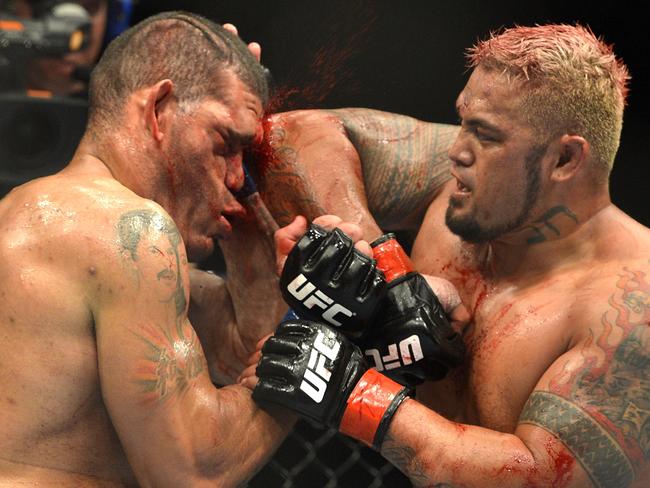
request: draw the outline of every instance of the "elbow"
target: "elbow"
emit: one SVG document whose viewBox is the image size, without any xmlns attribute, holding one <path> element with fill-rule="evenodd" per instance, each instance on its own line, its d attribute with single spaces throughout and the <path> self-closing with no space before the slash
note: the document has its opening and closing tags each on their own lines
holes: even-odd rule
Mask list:
<svg viewBox="0 0 650 488">
<path fill-rule="evenodd" d="M 264 442 L 253 442 L 249 437 L 254 437 L 257 410 L 244 407 L 251 403 L 250 392 L 244 388 L 224 387 L 213 393 L 210 401 L 203 402 L 197 411 L 192 424 L 192 469 L 197 479 L 202 481 L 197 486 L 203 485 L 225 487 L 238 486 L 246 482 L 262 464 L 268 453 L 264 448 Z"/>
</svg>

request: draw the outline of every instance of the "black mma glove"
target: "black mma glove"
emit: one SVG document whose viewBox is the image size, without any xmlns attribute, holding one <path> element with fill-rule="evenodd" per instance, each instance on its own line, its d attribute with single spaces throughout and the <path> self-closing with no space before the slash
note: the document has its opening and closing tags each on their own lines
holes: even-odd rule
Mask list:
<svg viewBox="0 0 650 488">
<path fill-rule="evenodd" d="M 347 235 L 338 229 L 327 231 L 312 223 L 304 236 L 298 241 L 289 254 L 285 263 L 280 280 L 281 291 L 284 299 L 299 317 L 328 323 L 349 334 L 355 334 L 366 328 L 384 293 L 386 284 L 382 273 L 377 270 L 375 260 L 356 250 L 352 241 Z"/>
<path fill-rule="evenodd" d="M 321 424 L 337 428 L 342 432 L 375 447 L 379 448 L 395 412 L 410 390 L 374 370 L 369 369 L 359 349 L 342 334 L 323 324 L 298 319 L 281 323 L 274 336 L 268 339 L 262 348 L 262 356 L 256 370 L 259 380 L 253 392 L 253 399 L 260 404 L 280 405 Z"/>
<path fill-rule="evenodd" d="M 449 369 L 459 366 L 464 359 L 464 344 L 460 335 L 452 327 L 440 303 L 422 275 L 413 271 L 410 260 L 392 234 L 387 234 L 370 244 L 379 269 L 384 272 L 388 283 L 386 293 L 380 305 L 376 319 L 359 341 L 365 355 L 371 359 L 373 367 L 395 380 L 405 385 L 414 386 L 426 380 L 438 380 L 444 378 Z"/>
</svg>

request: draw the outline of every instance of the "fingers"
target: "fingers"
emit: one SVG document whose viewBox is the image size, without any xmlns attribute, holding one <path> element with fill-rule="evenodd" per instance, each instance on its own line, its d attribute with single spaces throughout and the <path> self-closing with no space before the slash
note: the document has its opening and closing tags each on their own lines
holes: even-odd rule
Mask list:
<svg viewBox="0 0 650 488">
<path fill-rule="evenodd" d="M 331 231 L 338 228 L 350 237 L 354 243 L 362 239 L 363 235 L 363 231 L 359 225 L 349 222 L 344 222 L 340 217 L 333 215 L 325 215 L 317 217 L 313 220 L 313 224 L 318 225 L 328 231 Z"/>
<path fill-rule="evenodd" d="M 261 47 L 259 43 L 255 42 L 252 42 L 248 44 L 248 49 L 250 51 L 259 63 L 261 60 Z"/>
<path fill-rule="evenodd" d="M 445 312 L 448 316 L 451 322 L 452 327 L 459 333 L 467 326 L 471 318 L 470 314 L 466 308 L 462 303 L 459 293 L 455 286 L 447 280 L 442 278 L 427 275 L 423 275 L 428 284 L 437 297 Z"/>
<path fill-rule="evenodd" d="M 265 343 L 274 334 L 268 334 L 258 341 L 255 352 L 252 353 L 247 360 L 245 369 L 241 372 L 236 381 L 240 384 L 249 388 L 252 390 L 257 383 L 258 379 L 256 375 L 256 369 L 258 364 L 262 357 L 261 349 Z"/>
<path fill-rule="evenodd" d="M 307 230 L 307 220 L 302 216 L 298 216 L 290 224 L 277 230 L 274 235 L 276 250 L 276 273 L 280 275 L 287 257 L 298 240 L 304 235 Z M 372 249 L 367 241 L 362 239 L 363 235 L 363 231 L 359 225 L 352 223 L 343 221 L 340 217 L 333 215 L 323 215 L 314 219 L 313 223 L 323 228 L 328 231 L 338 228 L 351 238 L 354 243 L 357 250 L 365 255 L 372 256 Z"/>
<path fill-rule="evenodd" d="M 274 335 L 275 334 L 271 333 L 261 338 L 256 344 L 256 352 L 262 351 L 261 350 L 262 348 L 265 343 L 268 339 Z"/>
<path fill-rule="evenodd" d="M 261 60 L 261 47 L 259 43 L 255 42 L 248 43 L 248 48 L 251 53 L 255 57 L 258 62 Z M 223 24 L 223 28 L 232 33 L 233 34 L 238 36 L 238 30 L 235 25 L 229 23 L 225 23 L 227 24 Z"/>
<path fill-rule="evenodd" d="M 322 227 L 329 232 L 338 226 L 344 221 L 340 217 L 333 215 L 323 215 L 314 219 L 313 223 Z"/>
<path fill-rule="evenodd" d="M 451 320 L 451 324 L 454 329 L 461 334 L 465 328 L 469 323 L 471 319 L 471 315 L 465 306 L 462 303 L 452 310 L 452 311 L 449 315 Z"/>
<path fill-rule="evenodd" d="M 256 370 L 257 364 L 250 366 L 243 370 L 237 381 L 241 385 L 253 390 L 257 384 L 259 380 L 256 374 Z"/>
<path fill-rule="evenodd" d="M 223 23 L 223 28 L 228 31 L 235 35 L 238 35 L 238 31 L 235 25 L 234 25 L 230 23 L 225 23 L 224 25 Z"/>
<path fill-rule="evenodd" d="M 252 366 L 250 365 L 256 366 L 262 356 L 262 354 L 261 350 L 256 351 L 250 355 L 247 361 L 247 367 Z"/>
<path fill-rule="evenodd" d="M 299 239 L 307 230 L 307 220 L 302 216 L 296 216 L 290 224 L 277 230 L 274 235 L 276 251 L 276 270 L 278 274 L 281 274 L 286 259 L 291 250 Z"/>
<path fill-rule="evenodd" d="M 452 283 L 445 279 L 423 274 L 423 276 L 430 287 L 440 302 L 446 314 L 449 314 L 461 304 L 461 300 L 458 291 Z"/>
<path fill-rule="evenodd" d="M 355 243 L 355 248 L 360 252 L 368 256 L 372 257 L 373 255 L 372 249 L 369 243 L 365 240 L 360 240 Z"/>
<path fill-rule="evenodd" d="M 329 231 L 338 228 L 351 238 L 355 244 L 355 248 L 362 253 L 372 257 L 372 249 L 368 242 L 362 239 L 363 235 L 363 231 L 359 225 L 349 222 L 344 222 L 340 217 L 333 215 L 324 215 L 314 219 L 313 223 L 322 227 Z"/>
<path fill-rule="evenodd" d="M 344 222 L 340 217 L 333 215 L 323 215 L 314 219 L 313 223 L 323 228 L 328 231 L 331 231 L 338 228 L 350 237 L 354 243 L 363 238 L 363 231 L 359 225 L 349 222 Z"/>
</svg>

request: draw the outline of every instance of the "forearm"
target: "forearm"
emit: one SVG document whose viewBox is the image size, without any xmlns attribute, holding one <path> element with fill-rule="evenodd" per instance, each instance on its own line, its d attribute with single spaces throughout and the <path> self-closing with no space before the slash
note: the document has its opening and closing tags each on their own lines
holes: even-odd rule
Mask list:
<svg viewBox="0 0 650 488">
<path fill-rule="evenodd" d="M 275 266 L 275 253 L 273 241 L 273 232 L 278 228 L 257 193 L 248 197 L 249 201 L 247 205 L 248 219 L 237 222 L 233 227 L 233 233 L 228 240 L 219 241 L 225 259 L 227 270 L 226 284 L 231 302 L 238 334 L 248 352 L 252 352 L 257 342 L 264 336 L 273 332 L 278 322 L 286 311 L 286 306 L 280 295 Z"/>
<path fill-rule="evenodd" d="M 189 318 L 196 332 L 205 354 L 212 383 L 223 385 L 233 382 L 245 366 L 247 357 L 246 350 L 238 339 L 236 332 L 236 320 L 231 298 L 224 279 L 212 273 L 194 268 L 190 270 L 191 293 L 190 295 Z"/>
<path fill-rule="evenodd" d="M 381 235 L 381 231 L 367 205 L 359 156 L 347 136 L 342 123 L 337 116 L 330 112 L 318 110 L 305 110 L 274 115 L 270 120 L 262 153 L 264 161 L 258 161 L 257 170 L 258 183 L 265 202 L 280 225 L 287 225 L 298 215 L 303 215 L 310 221 L 323 214 L 333 214 L 361 226 L 367 238 L 373 239 Z"/>
<path fill-rule="evenodd" d="M 570 469 L 575 462 L 569 452 L 550 435 L 547 436 L 545 448 L 540 449 L 513 434 L 506 434 L 480 427 L 456 423 L 446 419 L 413 400 L 403 402 L 395 415 L 381 449 L 381 454 L 407 475 L 416 486 L 466 487 L 497 488 L 531 486 L 558 486 L 558 482 L 567 483 L 560 486 L 589 486 L 589 484 L 572 484 Z"/>
<path fill-rule="evenodd" d="M 159 404 L 158 409 L 173 410 L 173 427 L 141 432 L 138 437 L 148 444 L 147 457 L 142 457 L 142 451 L 126 451 L 141 487 L 174 488 L 181 486 L 196 488 L 220 486 L 227 487 L 241 486 L 264 465 L 290 432 L 295 422 L 295 417 L 282 409 L 260 410 L 252 400 L 250 391 L 238 385 L 229 386 L 217 389 L 208 383 L 199 386 L 195 384 L 192 389 L 174 399 L 174 404 Z M 140 425 L 146 424 L 146 420 L 141 420 Z"/>
<path fill-rule="evenodd" d="M 216 394 L 216 402 L 211 407 L 209 412 L 200 412 L 215 419 L 212 425 L 212 434 L 208 437 L 205 425 L 196 424 L 197 435 L 204 444 L 204 450 L 199 462 L 205 471 L 212 473 L 211 479 L 220 481 L 218 486 L 238 486 L 254 475 L 267 461 L 283 441 L 294 426 L 296 417 L 282 409 L 261 410 L 252 402 L 250 390 L 236 385 L 219 388 Z"/>
<path fill-rule="evenodd" d="M 276 226 L 271 217 L 258 209 L 250 211 L 248 220 L 242 220 L 235 223 L 232 234 L 228 240 L 221 241 L 220 245 L 227 265 L 227 279 L 196 269 L 190 270 L 191 290 L 189 316 L 203 347 L 209 365 L 211 379 L 221 385 L 231 383 L 239 375 L 258 340 L 273 331 L 286 308 L 279 293 L 275 268 L 272 234 Z M 249 196 L 249 209 L 259 201 L 259 195 Z"/>
</svg>

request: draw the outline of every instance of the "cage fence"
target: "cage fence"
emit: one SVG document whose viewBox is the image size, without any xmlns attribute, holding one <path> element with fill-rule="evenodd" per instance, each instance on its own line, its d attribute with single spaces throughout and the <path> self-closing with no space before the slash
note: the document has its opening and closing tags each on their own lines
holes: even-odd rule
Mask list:
<svg viewBox="0 0 650 488">
<path fill-rule="evenodd" d="M 376 452 L 361 443 L 339 433 L 334 429 L 325 429 L 307 420 L 301 420 L 273 457 L 248 484 L 249 488 L 404 488 L 412 486 L 404 475 Z"/>
</svg>

